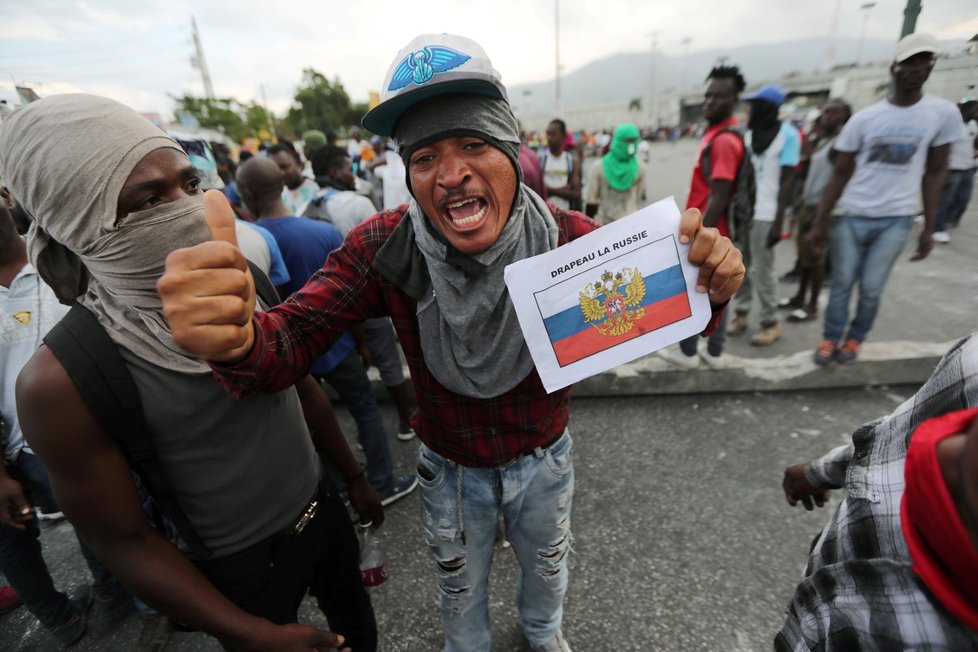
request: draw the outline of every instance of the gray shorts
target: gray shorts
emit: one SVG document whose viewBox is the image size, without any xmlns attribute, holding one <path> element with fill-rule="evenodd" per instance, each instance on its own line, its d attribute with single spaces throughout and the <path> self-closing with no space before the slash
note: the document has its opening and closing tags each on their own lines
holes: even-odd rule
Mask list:
<svg viewBox="0 0 978 652">
<path fill-rule="evenodd" d="M 378 368 L 384 386 L 395 386 L 405 381 L 400 353 L 393 327 L 390 318 L 367 319 L 364 323 L 365 338 L 372 362 Z"/>
</svg>

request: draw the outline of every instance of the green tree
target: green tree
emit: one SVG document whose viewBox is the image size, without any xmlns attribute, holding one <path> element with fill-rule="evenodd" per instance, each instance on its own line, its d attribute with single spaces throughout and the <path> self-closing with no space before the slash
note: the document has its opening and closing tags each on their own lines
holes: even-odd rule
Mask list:
<svg viewBox="0 0 978 652">
<path fill-rule="evenodd" d="M 318 71 L 312 68 L 304 68 L 301 85 L 296 92 L 293 105 L 289 110 L 285 120 L 295 135 L 311 129 L 342 131 L 350 125 L 359 122 L 349 97 L 338 78 L 331 81 Z"/>
<path fill-rule="evenodd" d="M 202 98 L 185 95 L 181 97 L 173 97 L 177 104 L 176 117 L 178 123 L 180 114 L 188 114 L 196 118 L 201 127 L 221 130 L 237 142 L 251 134 L 242 116 L 243 106 L 236 100 L 232 98 L 220 98 L 216 99 Z"/>
<path fill-rule="evenodd" d="M 274 115 L 263 106 L 256 103 L 252 103 L 244 107 L 244 124 L 249 133 L 248 135 L 263 138 L 267 138 L 267 134 L 272 130 L 273 125 L 277 127 L 277 120 Z"/>
</svg>

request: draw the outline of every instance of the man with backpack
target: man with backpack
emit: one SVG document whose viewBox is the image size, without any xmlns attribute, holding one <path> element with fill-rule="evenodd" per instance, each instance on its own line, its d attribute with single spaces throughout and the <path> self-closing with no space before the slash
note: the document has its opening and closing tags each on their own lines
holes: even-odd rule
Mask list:
<svg viewBox="0 0 978 652">
<path fill-rule="evenodd" d="M 581 171 L 572 151 L 563 149 L 567 135 L 566 123 L 560 119 L 553 119 L 546 129 L 547 147 L 540 155 L 540 161 L 547 201 L 562 209 L 579 210 L 581 201 Z"/>
<path fill-rule="evenodd" d="M 745 80 L 737 66 L 717 66 L 710 71 L 704 96 L 703 113 L 709 125 L 703 137 L 697 162 L 693 170 L 686 208 L 696 208 L 702 212 L 705 226 L 717 228 L 721 235 L 730 236 L 736 244 L 749 226 L 748 222 L 753 206 L 753 186 L 753 171 L 748 157 L 745 162 L 743 138 L 738 120 L 733 114 L 739 95 L 745 89 Z M 661 356 L 684 368 L 696 368 L 701 359 L 712 369 L 722 368 L 726 363 L 723 352 L 726 335 L 726 311 L 718 328 L 708 337 L 706 351 L 697 354 L 699 336 L 695 335 L 682 341 L 678 350 L 664 349 Z M 732 217 L 738 217 L 738 229 L 731 229 Z M 736 206 L 746 206 L 749 210 L 736 213 Z M 737 197 L 745 197 L 746 201 L 738 202 Z M 742 242 L 738 245 L 744 249 Z"/>
<path fill-rule="evenodd" d="M 378 498 L 343 439 L 325 396 L 308 375 L 293 386 L 256 399 L 234 400 L 217 384 L 208 367 L 176 345 L 164 320 L 156 284 L 171 250 L 211 239 L 204 215 L 206 203 L 228 212 L 227 201 L 216 191 L 201 201 L 198 175 L 180 146 L 137 113 L 111 99 L 67 93 L 40 100 L 14 112 L 0 132 L 0 167 L 10 188 L 35 219 L 28 240 L 30 260 L 61 302 L 75 304 L 19 374 L 16 405 L 25 437 L 48 471 L 60 506 L 84 542 L 134 594 L 170 618 L 213 635 L 231 650 L 280 650 L 347 645 L 354 650 L 376 650 L 377 633 L 372 607 L 360 579 L 357 541 L 348 514 L 323 472 L 313 444 L 339 468 L 349 483 L 351 504 L 361 515 L 378 523 L 383 517 Z M 131 471 L 136 470 L 181 536 L 179 549 L 147 522 Z M 336 635 L 297 623 L 297 610 L 307 591 L 315 596 Z M 268 278 L 254 274 L 254 288 L 267 298 Z M 236 243 L 233 216 L 224 235 Z"/>
</svg>

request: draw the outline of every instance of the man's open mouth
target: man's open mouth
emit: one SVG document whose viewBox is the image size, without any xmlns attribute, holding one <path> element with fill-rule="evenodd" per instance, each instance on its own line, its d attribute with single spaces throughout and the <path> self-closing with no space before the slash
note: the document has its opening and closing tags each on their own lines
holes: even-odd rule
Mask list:
<svg viewBox="0 0 978 652">
<path fill-rule="evenodd" d="M 450 203 L 446 205 L 446 211 L 452 222 L 456 228 L 463 228 L 478 223 L 485 214 L 488 207 L 487 202 L 480 198 L 469 198 L 459 201 Z"/>
</svg>

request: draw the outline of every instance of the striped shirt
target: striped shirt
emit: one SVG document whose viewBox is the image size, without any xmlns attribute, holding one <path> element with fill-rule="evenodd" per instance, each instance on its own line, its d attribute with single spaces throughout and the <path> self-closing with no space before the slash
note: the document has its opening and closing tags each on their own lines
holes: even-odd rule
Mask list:
<svg viewBox="0 0 978 652">
<path fill-rule="evenodd" d="M 814 543 L 805 572 L 787 608 L 787 620 L 775 639 L 775 650 L 978 650 L 978 633 L 960 624 L 932 597 L 911 568 L 911 559 L 901 530 L 900 504 L 904 489 L 904 464 L 911 434 L 924 420 L 957 410 L 978 407 L 978 335 L 961 342 L 946 355 L 925 385 L 890 415 L 864 425 L 854 432 L 851 444 L 834 449 L 806 466 L 805 476 L 816 488 L 845 489 L 845 496 L 829 522 Z"/>
</svg>

